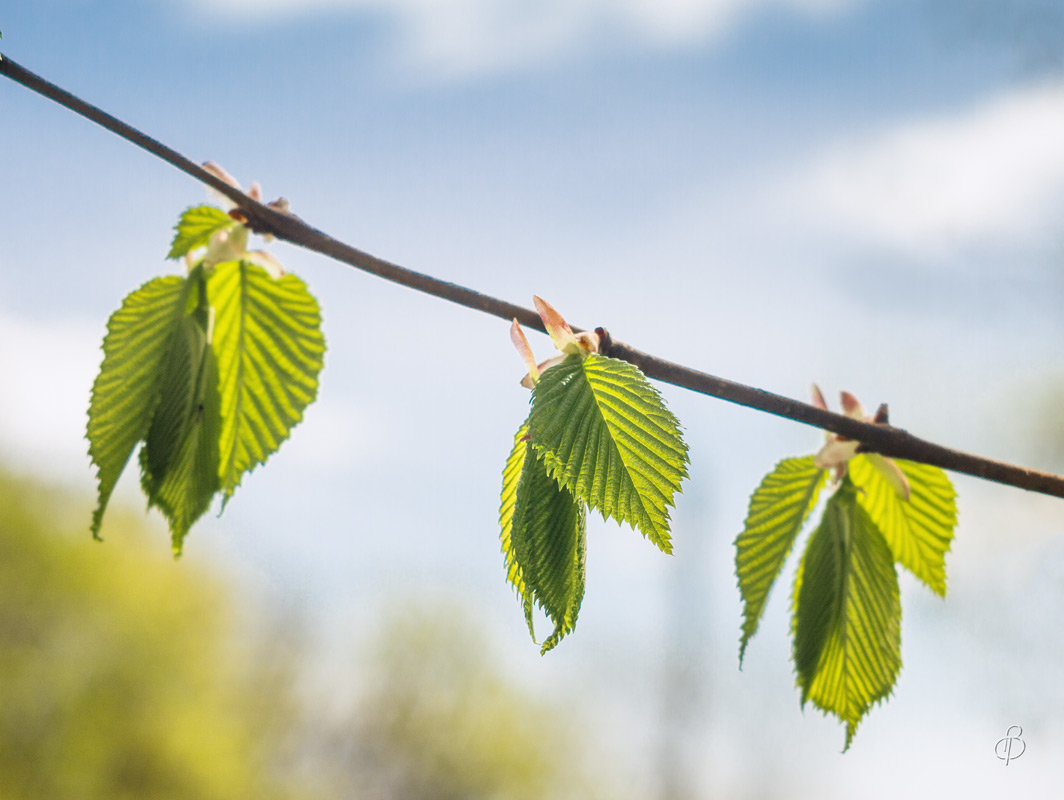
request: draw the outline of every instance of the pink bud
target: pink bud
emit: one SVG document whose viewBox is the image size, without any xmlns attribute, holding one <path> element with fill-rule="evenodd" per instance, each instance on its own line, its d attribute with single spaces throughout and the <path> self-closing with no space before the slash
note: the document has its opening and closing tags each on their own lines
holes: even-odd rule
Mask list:
<svg viewBox="0 0 1064 800">
<path fill-rule="evenodd" d="M 538 381 L 540 375 L 535 359 L 523 330 L 517 320 L 513 319 L 510 330 L 510 338 L 526 366 L 528 370 L 526 377 L 522 380 L 522 384 L 530 388 Z"/>
</svg>

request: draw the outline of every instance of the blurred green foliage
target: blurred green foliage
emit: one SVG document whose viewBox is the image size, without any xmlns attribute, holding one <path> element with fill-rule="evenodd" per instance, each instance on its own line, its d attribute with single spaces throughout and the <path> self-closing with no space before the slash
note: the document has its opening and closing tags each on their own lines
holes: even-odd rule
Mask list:
<svg viewBox="0 0 1064 800">
<path fill-rule="evenodd" d="M 608 775 L 594 767 L 590 731 L 584 728 L 579 707 L 564 703 L 565 687 L 542 698 L 508 680 L 473 616 L 460 606 L 437 602 L 431 609 L 417 604 L 392 610 L 383 621 L 376 641 L 363 656 L 367 672 L 354 701 L 325 729 L 320 757 L 341 797 L 371 797 L 380 800 L 504 800 L 548 800 L 552 798 L 622 798 L 629 795 L 617 786 L 626 774 L 623 768 L 613 767 Z"/>
<path fill-rule="evenodd" d="M 241 635 L 232 599 L 219 582 L 190 562 L 177 563 L 145 537 L 142 525 L 117 515 L 106 544 L 94 543 L 84 529 L 84 507 L 59 493 L 0 474 L 0 795 L 4 800 L 131 799 L 179 800 L 288 797 L 279 780 L 278 760 L 293 708 L 286 686 L 290 657 L 264 658 L 249 635 Z"/>
<path fill-rule="evenodd" d="M 624 796 L 588 767 L 589 739 L 577 712 L 561 704 L 562 691 L 544 700 L 516 686 L 492 655 L 489 644 L 462 606 L 412 606 L 380 615 L 380 632 L 352 663 L 340 664 L 340 682 L 306 682 L 298 695 L 295 680 L 322 674 L 307 648 L 298 649 L 262 605 L 242 615 L 233 587 L 187 558 L 176 562 L 145 528 L 141 515 L 114 510 L 105 543 L 94 542 L 84 527 L 84 500 L 0 472 L 0 800 L 227 800 L 285 798 L 509 800 Z"/>
</svg>

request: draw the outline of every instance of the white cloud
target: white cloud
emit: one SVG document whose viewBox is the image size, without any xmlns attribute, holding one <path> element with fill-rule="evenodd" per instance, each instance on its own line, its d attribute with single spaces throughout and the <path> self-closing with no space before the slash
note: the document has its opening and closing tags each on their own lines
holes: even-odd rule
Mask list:
<svg viewBox="0 0 1064 800">
<path fill-rule="evenodd" d="M 437 79 L 452 79 L 528 66 L 539 62 L 564 58 L 608 40 L 666 47 L 711 40 L 748 14 L 774 9 L 786 9 L 810 15 L 831 13 L 856 4 L 863 0 L 542 0 L 536 4 L 512 0 L 332 0 L 190 0 L 201 12 L 254 19 L 282 19 L 321 13 L 349 12 L 375 16 L 395 25 L 403 60 L 421 76 L 430 75 Z"/>
<path fill-rule="evenodd" d="M 842 236 L 925 254 L 943 253 L 960 245 L 1007 243 L 1039 237 L 1060 221 L 1064 192 L 1064 84 L 1038 86 L 995 98 L 956 114 L 908 122 L 860 140 L 838 143 L 786 178 L 776 193 L 786 208 L 814 227 L 827 227 Z"/>
<path fill-rule="evenodd" d="M 282 445 L 290 466 L 316 476 L 351 469 L 357 465 L 365 466 L 387 455 L 389 431 L 389 422 L 385 410 L 376 415 L 352 399 L 341 396 L 334 392 L 324 392 L 305 413 L 305 419 L 293 429 L 290 439 Z"/>
<path fill-rule="evenodd" d="M 86 417 L 92 383 L 102 357 L 99 345 L 103 331 L 101 325 L 80 321 L 60 321 L 42 322 L 0 315 L 0 375 L 4 376 L 4 390 L 0 394 L 0 458 L 8 467 L 64 475 L 84 474 L 88 467 L 87 444 L 85 437 Z"/>
</svg>

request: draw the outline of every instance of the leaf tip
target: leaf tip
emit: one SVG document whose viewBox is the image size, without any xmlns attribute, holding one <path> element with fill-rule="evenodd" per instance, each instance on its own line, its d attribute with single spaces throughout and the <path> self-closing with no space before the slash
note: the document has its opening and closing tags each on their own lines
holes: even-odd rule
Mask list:
<svg viewBox="0 0 1064 800">
<path fill-rule="evenodd" d="M 564 621 L 559 621 L 550 637 L 544 641 L 540 649 L 540 655 L 543 656 L 555 648 L 564 637 L 575 628 L 575 619 L 571 624 Z"/>
<path fill-rule="evenodd" d="M 101 496 L 96 507 L 93 512 L 90 526 L 90 530 L 93 540 L 103 542 L 100 532 L 109 497 L 109 494 L 107 497 Z"/>
<path fill-rule="evenodd" d="M 846 737 L 844 746 L 840 753 L 845 754 L 850 748 L 856 733 L 856 723 L 848 722 L 846 724 Z"/>
</svg>

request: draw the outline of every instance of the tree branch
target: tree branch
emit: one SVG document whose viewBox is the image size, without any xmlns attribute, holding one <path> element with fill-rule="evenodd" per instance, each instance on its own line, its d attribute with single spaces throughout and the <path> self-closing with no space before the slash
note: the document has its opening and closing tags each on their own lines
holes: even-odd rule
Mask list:
<svg viewBox="0 0 1064 800">
<path fill-rule="evenodd" d="M 516 319 L 524 326 L 546 332 L 538 314 L 529 309 L 390 263 L 335 239 L 299 219 L 258 202 L 169 147 L 29 71 L 4 56 L 0 58 L 0 73 L 86 118 L 147 151 L 228 197 L 242 210 L 252 230 L 272 235 L 398 284 L 507 320 Z M 606 336 L 604 354 L 631 362 L 650 377 L 700 393 L 833 432 L 861 442 L 862 449 L 915 461 L 1048 495 L 1064 497 L 1064 477 L 961 452 L 919 438 L 892 426 L 861 421 L 766 391 L 718 377 L 650 355 Z"/>
</svg>

